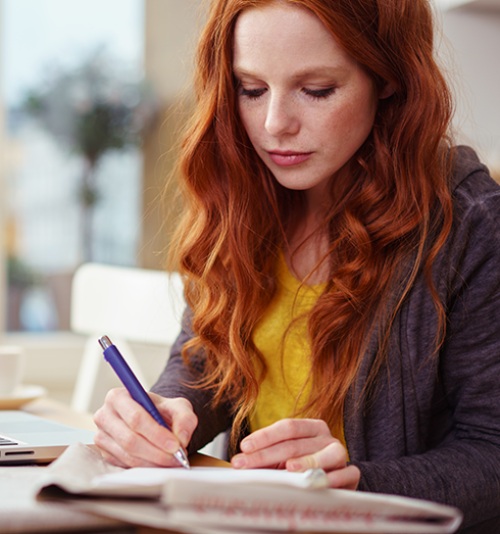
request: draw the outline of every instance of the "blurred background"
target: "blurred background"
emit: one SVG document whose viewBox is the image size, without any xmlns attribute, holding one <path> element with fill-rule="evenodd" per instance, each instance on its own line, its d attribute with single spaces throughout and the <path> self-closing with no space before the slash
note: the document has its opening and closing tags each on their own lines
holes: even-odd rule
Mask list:
<svg viewBox="0 0 500 534">
<path fill-rule="evenodd" d="M 53 397 L 69 400 L 85 340 L 70 332 L 69 317 L 72 278 L 76 268 L 86 261 L 162 270 L 176 208 L 175 181 L 168 181 L 176 156 L 177 133 L 189 109 L 189 82 L 195 39 L 204 17 L 203 0 L 0 0 L 0 232 L 3 242 L 0 252 L 0 329 L 4 343 L 24 345 L 29 360 L 25 382 L 45 385 Z M 458 104 L 455 125 L 458 140 L 473 146 L 498 178 L 500 167 L 500 0 L 435 0 L 441 30 L 437 36 L 442 64 L 452 80 Z M 155 376 L 167 358 L 163 350 L 149 369 Z"/>
</svg>

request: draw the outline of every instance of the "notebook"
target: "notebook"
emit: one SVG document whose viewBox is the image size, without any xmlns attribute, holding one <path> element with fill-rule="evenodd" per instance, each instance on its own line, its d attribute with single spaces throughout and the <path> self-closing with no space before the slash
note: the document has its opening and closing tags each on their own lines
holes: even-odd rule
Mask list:
<svg viewBox="0 0 500 534">
<path fill-rule="evenodd" d="M 21 411 L 0 410 L 0 465 L 26 464 L 37 463 L 47 463 L 57 458 L 71 443 L 78 442 L 93 446 L 94 432 L 75 428 L 47 420 L 37 416 Z"/>
</svg>

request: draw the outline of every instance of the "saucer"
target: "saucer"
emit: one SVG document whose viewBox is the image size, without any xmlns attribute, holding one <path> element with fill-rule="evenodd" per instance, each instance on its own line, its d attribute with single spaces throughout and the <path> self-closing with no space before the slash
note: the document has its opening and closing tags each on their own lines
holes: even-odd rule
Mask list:
<svg viewBox="0 0 500 534">
<path fill-rule="evenodd" d="M 25 404 L 40 397 L 44 396 L 47 392 L 44 387 L 36 385 L 21 385 L 14 390 L 14 394 L 8 397 L 0 398 L 0 410 L 7 410 L 16 409 Z"/>
</svg>

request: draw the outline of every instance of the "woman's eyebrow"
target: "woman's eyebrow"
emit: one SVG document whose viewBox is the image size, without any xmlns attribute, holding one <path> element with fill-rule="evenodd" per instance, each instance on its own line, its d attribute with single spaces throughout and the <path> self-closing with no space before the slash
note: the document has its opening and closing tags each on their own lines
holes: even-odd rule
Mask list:
<svg viewBox="0 0 500 534">
<path fill-rule="evenodd" d="M 348 72 L 349 69 L 343 66 L 334 67 L 326 66 L 320 66 L 318 67 L 310 67 L 296 72 L 291 75 L 291 79 L 295 80 L 300 79 L 314 77 L 323 77 L 338 76 Z M 249 69 L 241 68 L 236 65 L 233 69 L 233 74 L 236 76 L 246 76 L 257 79 L 264 79 L 260 73 L 253 72 Z"/>
<path fill-rule="evenodd" d="M 348 71 L 347 67 L 341 66 L 336 67 L 325 66 L 315 67 L 304 69 L 306 70 L 296 72 L 291 78 L 296 79 L 308 78 L 317 76 L 319 77 L 323 76 L 327 77 L 334 76 L 338 76 Z"/>
<path fill-rule="evenodd" d="M 247 70 L 238 68 L 239 67 L 233 67 L 233 74 L 237 76 L 244 76 L 253 77 L 257 78 L 258 76 L 255 74 Z"/>
</svg>

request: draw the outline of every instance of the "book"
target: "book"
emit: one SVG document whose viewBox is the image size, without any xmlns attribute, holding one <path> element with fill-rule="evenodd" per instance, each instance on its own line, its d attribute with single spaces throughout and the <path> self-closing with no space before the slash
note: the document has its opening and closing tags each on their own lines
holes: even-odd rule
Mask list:
<svg viewBox="0 0 500 534">
<path fill-rule="evenodd" d="M 242 532 L 329 532 L 442 534 L 456 532 L 463 517 L 460 511 L 452 507 L 426 501 L 390 495 L 332 489 L 328 488 L 327 474 L 320 470 L 298 473 L 270 469 L 236 470 L 225 468 L 141 468 L 123 469 L 111 465 L 91 449 L 81 444 L 74 444 L 49 467 L 40 483 L 39 498 L 63 500 L 82 510 L 143 525 L 199 534 Z"/>
</svg>

